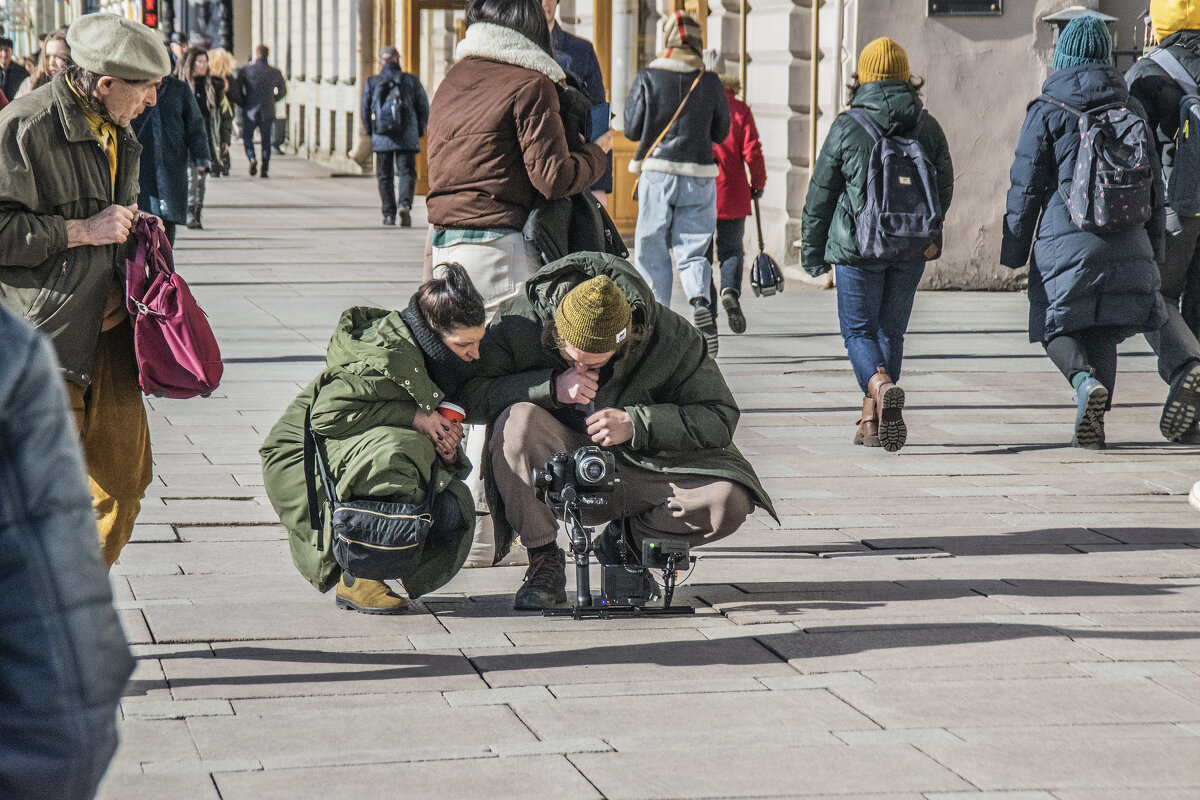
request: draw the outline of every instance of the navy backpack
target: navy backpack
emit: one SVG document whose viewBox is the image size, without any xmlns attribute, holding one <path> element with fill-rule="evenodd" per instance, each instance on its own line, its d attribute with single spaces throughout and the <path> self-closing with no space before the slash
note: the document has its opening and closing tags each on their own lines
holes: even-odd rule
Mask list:
<svg viewBox="0 0 1200 800">
<path fill-rule="evenodd" d="M 373 133 L 385 135 L 400 135 L 405 129 L 406 92 L 402 79 L 382 81 L 375 88 L 372 107 Z"/>
<path fill-rule="evenodd" d="M 1168 204 L 1181 216 L 1200 216 L 1200 127 L 1200 91 L 1195 80 L 1168 49 L 1158 49 L 1147 56 L 1156 63 L 1176 81 L 1185 93 L 1179 104 L 1179 122 L 1175 140 L 1175 153 L 1167 193 Z"/>
<path fill-rule="evenodd" d="M 936 169 L 917 139 L 928 117 L 923 109 L 913 129 L 903 136 L 892 129 L 885 131 L 865 108 L 850 108 L 846 113 L 873 137 L 874 145 L 868 162 L 865 205 L 856 220 L 856 235 L 860 255 L 865 259 L 885 263 L 934 260 L 941 255 L 943 213 L 937 188 Z"/>
</svg>

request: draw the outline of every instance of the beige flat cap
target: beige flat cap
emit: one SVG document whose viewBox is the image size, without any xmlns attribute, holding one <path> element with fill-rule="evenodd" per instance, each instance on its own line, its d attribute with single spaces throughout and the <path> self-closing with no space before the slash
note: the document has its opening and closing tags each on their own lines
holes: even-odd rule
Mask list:
<svg viewBox="0 0 1200 800">
<path fill-rule="evenodd" d="M 79 17 L 67 31 L 67 43 L 70 48 L 72 61 L 82 68 L 95 74 L 116 77 L 127 81 L 158 80 L 171 72 L 171 64 L 167 49 L 160 41 L 158 32 L 140 23 L 109 13 L 95 13 Z"/>
</svg>

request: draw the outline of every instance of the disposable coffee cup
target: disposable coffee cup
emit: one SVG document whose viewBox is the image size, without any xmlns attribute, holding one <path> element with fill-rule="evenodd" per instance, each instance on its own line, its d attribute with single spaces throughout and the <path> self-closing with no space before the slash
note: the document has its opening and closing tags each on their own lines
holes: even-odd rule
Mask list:
<svg viewBox="0 0 1200 800">
<path fill-rule="evenodd" d="M 438 413 L 448 420 L 461 423 L 465 418 L 465 409 L 458 405 L 450 402 L 442 402 L 436 409 Z"/>
</svg>

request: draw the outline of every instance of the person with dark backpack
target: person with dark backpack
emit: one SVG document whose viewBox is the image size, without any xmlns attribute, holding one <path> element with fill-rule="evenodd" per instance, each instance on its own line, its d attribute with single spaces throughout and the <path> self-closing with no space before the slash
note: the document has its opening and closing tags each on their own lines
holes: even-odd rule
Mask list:
<svg viewBox="0 0 1200 800">
<path fill-rule="evenodd" d="M 1157 265 L 1163 260 L 1164 209 L 1161 170 L 1142 106 L 1130 96 L 1121 73 L 1113 67 L 1111 37 L 1104 23 L 1094 16 L 1074 18 L 1060 34 L 1053 61 L 1055 72 L 1043 83 L 1042 94 L 1029 105 L 1011 170 L 1000 262 L 1014 270 L 1029 263 L 1029 341 L 1042 343 L 1050 359 L 1075 389 L 1077 407 L 1072 445 L 1089 449 L 1105 448 L 1104 414 L 1111 406 L 1117 367 L 1117 344 L 1130 336 L 1159 329 L 1165 317 Z"/>
<path fill-rule="evenodd" d="M 1154 132 L 1167 183 L 1167 196 L 1165 257 L 1161 264 L 1161 288 L 1167 317 L 1163 327 L 1145 334 L 1158 359 L 1158 372 L 1169 388 L 1160 422 L 1160 431 L 1165 438 L 1184 444 L 1200 444 L 1200 293 L 1200 126 L 1200 95 L 1195 77 L 1200 76 L 1200 10 L 1180 0 L 1155 0 L 1150 5 L 1150 16 L 1160 47 L 1135 63 L 1126 76 L 1131 96 L 1141 102 Z"/>
<path fill-rule="evenodd" d="M 953 194 L 953 167 L 945 135 L 937 121 L 925 110 L 918 93 L 923 81 L 912 78 L 905 50 L 886 36 L 869 43 L 863 50 L 850 89 L 850 110 L 834 120 L 813 171 L 803 212 L 801 258 L 804 269 L 813 277 L 826 273 L 836 264 L 839 324 L 852 367 L 865 399 L 853 444 L 898 451 L 908 440 L 902 413 L 906 393 L 897 385 L 901 370 L 904 340 L 916 291 L 927 262 L 941 255 L 941 224 Z"/>
<path fill-rule="evenodd" d="M 427 95 L 418 78 L 402 70 L 399 63 L 400 55 L 396 47 L 388 45 L 382 49 L 380 55 L 381 68 L 379 74 L 368 78 L 363 89 L 361 115 L 365 131 L 370 135 L 376 162 L 376 172 L 382 204 L 383 224 L 389 226 L 396 224 L 398 213 L 400 227 L 411 227 L 411 213 L 416 177 L 416 159 L 429 117 L 429 105 Z"/>
</svg>

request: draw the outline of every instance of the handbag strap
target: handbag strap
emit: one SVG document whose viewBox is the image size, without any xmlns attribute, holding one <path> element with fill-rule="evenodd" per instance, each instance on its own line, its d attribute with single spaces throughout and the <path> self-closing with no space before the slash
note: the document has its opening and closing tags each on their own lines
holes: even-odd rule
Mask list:
<svg viewBox="0 0 1200 800">
<path fill-rule="evenodd" d="M 762 230 L 761 221 L 761 217 L 759 209 L 759 203 L 757 198 L 753 198 L 753 204 L 755 220 L 756 225 L 759 250 L 760 254 L 765 252 L 765 245 Z"/>
<path fill-rule="evenodd" d="M 314 466 L 316 475 L 320 477 L 329 504 L 333 507 L 340 505 L 341 501 L 337 495 L 336 485 L 331 476 L 328 468 L 324 437 L 316 433 L 311 424 L 311 406 L 305 414 L 304 466 L 308 501 L 310 526 L 317 532 L 317 547 L 321 550 L 323 523 L 322 505 L 318 500 L 314 477 Z M 422 507 L 424 513 L 431 514 L 440 471 L 440 457 L 436 454 L 431 468 L 426 497 Z"/>
<path fill-rule="evenodd" d="M 662 141 L 665 136 L 679 117 L 688 100 L 704 75 L 704 71 L 702 69 L 697 75 L 683 99 L 677 108 L 674 114 L 646 152 L 642 159 L 648 158 Z"/>
</svg>

